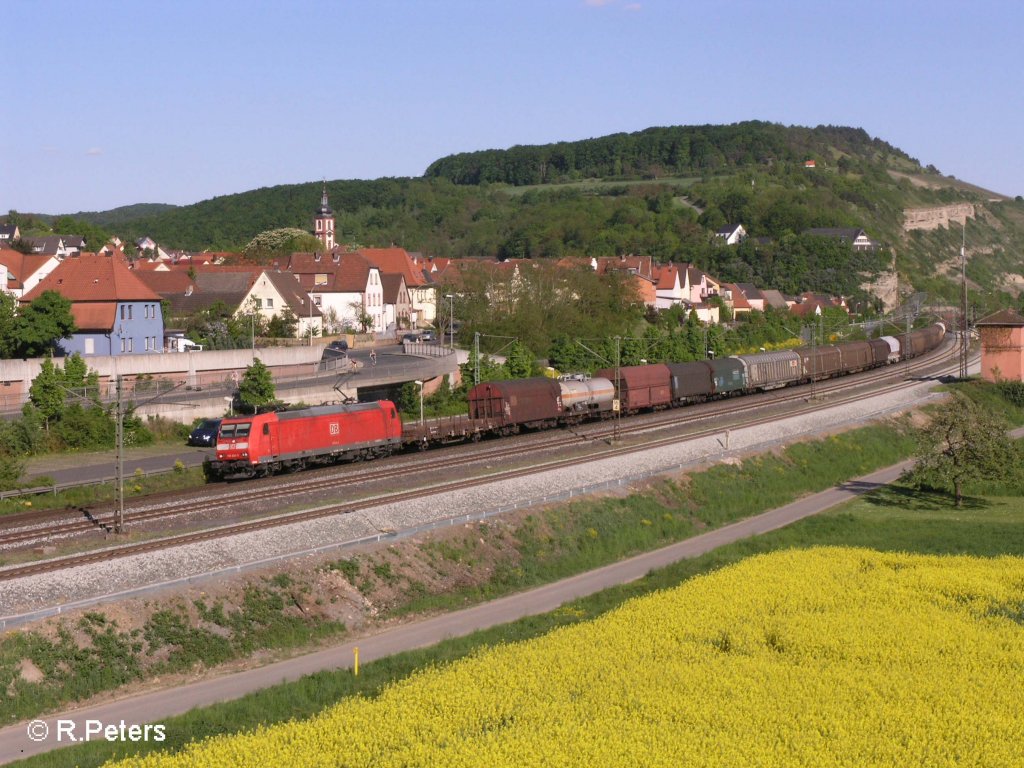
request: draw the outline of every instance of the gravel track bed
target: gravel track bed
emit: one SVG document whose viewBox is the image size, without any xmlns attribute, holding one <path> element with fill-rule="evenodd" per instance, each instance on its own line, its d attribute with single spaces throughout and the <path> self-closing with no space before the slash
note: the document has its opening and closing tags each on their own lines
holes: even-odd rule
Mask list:
<svg viewBox="0 0 1024 768">
<path fill-rule="evenodd" d="M 219 577 L 268 564 L 287 557 L 334 550 L 376 538 L 388 538 L 409 528 L 419 529 L 456 516 L 479 518 L 501 511 L 539 504 L 573 493 L 596 489 L 725 458 L 726 433 L 670 446 L 641 451 L 622 457 L 592 460 L 572 468 L 553 470 L 523 478 L 503 480 L 437 497 L 395 504 L 374 504 L 372 499 L 359 511 L 227 538 L 43 574 L 0 584 L 0 628 L 10 627 L 43 616 L 95 603 Z M 768 449 L 788 440 L 845 427 L 904 410 L 938 396 L 928 393 L 935 383 L 927 381 L 909 389 L 863 399 L 855 404 L 845 404 L 755 427 L 735 428 L 728 433 L 729 454 Z"/>
</svg>

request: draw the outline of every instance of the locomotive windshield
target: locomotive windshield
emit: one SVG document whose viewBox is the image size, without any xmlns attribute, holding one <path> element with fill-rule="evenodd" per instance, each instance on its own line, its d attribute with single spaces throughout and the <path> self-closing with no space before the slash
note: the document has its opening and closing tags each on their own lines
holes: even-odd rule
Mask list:
<svg viewBox="0 0 1024 768">
<path fill-rule="evenodd" d="M 221 438 L 243 438 L 248 436 L 251 428 L 251 423 L 247 422 L 246 423 L 228 424 L 222 424 L 220 434 Z"/>
</svg>

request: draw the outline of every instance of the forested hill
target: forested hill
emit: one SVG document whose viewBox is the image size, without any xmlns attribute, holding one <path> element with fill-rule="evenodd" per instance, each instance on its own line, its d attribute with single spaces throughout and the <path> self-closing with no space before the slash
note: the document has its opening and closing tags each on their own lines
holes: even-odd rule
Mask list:
<svg viewBox="0 0 1024 768">
<path fill-rule="evenodd" d="M 534 146 L 516 146 L 506 150 L 488 150 L 450 155 L 431 163 L 424 175 L 429 178 L 445 178 L 457 184 L 505 183 L 517 186 L 564 182 L 590 178 L 647 178 L 714 173 L 745 166 L 834 158 L 838 153 L 868 159 L 880 159 L 890 156 L 910 160 L 906 154 L 881 140 L 872 138 L 861 128 L 822 126 L 816 128 L 790 127 L 759 121 L 750 121 L 727 125 L 656 127 L 633 133 L 620 133 L 598 138 Z"/>
<path fill-rule="evenodd" d="M 725 281 L 750 282 L 790 292 L 813 290 L 850 295 L 868 278 L 897 266 L 900 291 L 921 290 L 955 299 L 958 290 L 946 276 L 958 271 L 960 228 L 905 229 L 905 210 L 969 210 L 967 279 L 978 292 L 992 298 L 997 290 L 1024 285 L 1019 255 L 1024 249 L 1024 200 L 1012 201 L 944 175 L 861 129 L 845 127 L 789 127 L 763 122 L 747 122 L 726 126 L 668 127 L 574 142 L 454 155 L 431 164 L 426 177 L 328 181 L 326 185 L 339 243 L 367 246 L 397 245 L 433 256 L 503 258 L 603 257 L 631 253 L 649 255 L 659 261 L 692 262 Z M 109 231 L 128 241 L 146 234 L 166 248 L 240 250 L 257 234 L 274 228 L 295 227 L 309 231 L 322 194 L 320 180 L 232 194 L 164 211 L 145 207 L 53 220 L 63 234 L 82 234 L 83 219 L 109 221 Z M 809 228 L 862 228 L 882 248 L 858 254 L 804 234 Z M 712 233 L 724 224 L 741 223 L 750 237 L 738 248 L 722 248 Z"/>
</svg>

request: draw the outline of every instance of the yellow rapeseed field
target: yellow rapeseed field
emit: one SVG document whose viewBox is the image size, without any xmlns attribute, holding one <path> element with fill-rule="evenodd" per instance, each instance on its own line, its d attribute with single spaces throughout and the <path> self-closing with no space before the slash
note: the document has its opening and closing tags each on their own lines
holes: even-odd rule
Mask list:
<svg viewBox="0 0 1024 768">
<path fill-rule="evenodd" d="M 1024 754 L 1024 559 L 913 556 L 854 549 L 823 548 L 762 555 L 656 595 L 634 600 L 600 620 L 560 630 L 534 641 L 491 649 L 449 667 L 423 672 L 389 688 L 379 699 L 347 701 L 314 718 L 200 743 L 175 756 L 155 755 L 122 763 L 133 766 L 464 766 L 474 768 L 509 766 L 808 766 L 1023 766 Z"/>
</svg>

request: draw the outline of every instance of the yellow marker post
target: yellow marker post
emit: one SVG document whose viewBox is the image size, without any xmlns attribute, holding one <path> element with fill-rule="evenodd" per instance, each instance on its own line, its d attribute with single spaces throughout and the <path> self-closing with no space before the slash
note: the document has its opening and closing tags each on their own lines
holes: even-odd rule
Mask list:
<svg viewBox="0 0 1024 768">
<path fill-rule="evenodd" d="M 354 658 L 354 675 L 358 677 L 359 671 L 359 650 L 358 646 L 353 648 Z"/>
</svg>

